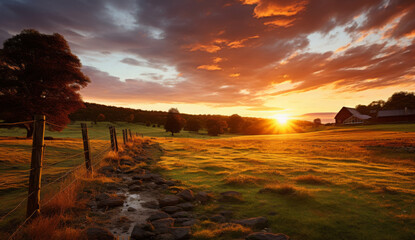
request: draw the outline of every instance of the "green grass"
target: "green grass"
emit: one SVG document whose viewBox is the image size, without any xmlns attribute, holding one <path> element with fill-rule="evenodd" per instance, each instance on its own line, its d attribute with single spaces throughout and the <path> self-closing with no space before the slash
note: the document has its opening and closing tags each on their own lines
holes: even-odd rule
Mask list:
<svg viewBox="0 0 415 240">
<path fill-rule="evenodd" d="M 273 136 L 245 136 L 222 139 L 207 140 L 193 139 L 158 139 L 166 150 L 159 163 L 162 173 L 179 180 L 196 189 L 212 191 L 216 193 L 233 190 L 242 192 L 245 203 L 213 203 L 197 210 L 203 213 L 210 212 L 215 213 L 215 208 L 220 204 L 223 208 L 235 211 L 235 218 L 263 216 L 268 217 L 273 231 L 285 233 L 296 239 L 415 239 L 415 158 L 403 152 L 412 150 L 400 150 L 388 155 L 383 155 L 383 149 L 371 149 L 366 146 L 387 146 L 391 144 L 398 148 L 402 146 L 415 146 L 415 133 L 395 132 L 354 128 L 350 129 L 339 128 L 324 131 Z"/>
</svg>

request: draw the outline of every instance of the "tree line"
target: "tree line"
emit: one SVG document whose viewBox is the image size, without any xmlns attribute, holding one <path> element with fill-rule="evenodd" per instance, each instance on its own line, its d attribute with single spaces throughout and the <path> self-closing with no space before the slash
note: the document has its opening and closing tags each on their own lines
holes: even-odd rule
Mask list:
<svg viewBox="0 0 415 240">
<path fill-rule="evenodd" d="M 378 112 L 382 110 L 398 110 L 407 108 L 408 109 L 415 109 L 415 92 L 410 92 L 400 91 L 402 92 L 397 92 L 387 99 L 387 101 L 382 100 L 372 101 L 369 105 L 360 104 L 356 106 L 356 110 L 362 114 L 368 115 L 374 118 L 376 117 Z"/>
</svg>

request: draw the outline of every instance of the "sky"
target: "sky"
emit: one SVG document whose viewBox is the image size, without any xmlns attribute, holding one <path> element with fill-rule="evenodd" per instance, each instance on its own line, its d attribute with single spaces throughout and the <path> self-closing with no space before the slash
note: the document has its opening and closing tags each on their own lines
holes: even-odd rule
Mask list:
<svg viewBox="0 0 415 240">
<path fill-rule="evenodd" d="M 46 34 L 57 33 L 63 35 L 70 45 L 72 52 L 81 59 L 83 71 L 92 81 L 81 93 L 85 101 L 148 110 L 166 110 L 176 106 L 181 113 L 237 115 L 254 117 L 269 117 L 284 115 L 293 118 L 311 120 L 319 116 L 324 122 L 332 122 L 334 114 L 344 106 L 352 107 L 381 99 L 385 100 L 397 91 L 415 91 L 415 0 L 194 0 L 19 0 L 0 0 L 0 43 L 25 29 L 32 28 Z"/>
</svg>

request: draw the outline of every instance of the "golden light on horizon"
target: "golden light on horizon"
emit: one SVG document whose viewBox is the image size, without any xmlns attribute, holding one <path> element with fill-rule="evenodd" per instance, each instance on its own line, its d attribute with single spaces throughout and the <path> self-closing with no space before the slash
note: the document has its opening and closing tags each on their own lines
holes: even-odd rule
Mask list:
<svg viewBox="0 0 415 240">
<path fill-rule="evenodd" d="M 288 120 L 289 122 L 289 117 L 286 115 L 281 114 L 277 114 L 272 117 L 280 124 L 283 125 L 287 124 Z"/>
</svg>

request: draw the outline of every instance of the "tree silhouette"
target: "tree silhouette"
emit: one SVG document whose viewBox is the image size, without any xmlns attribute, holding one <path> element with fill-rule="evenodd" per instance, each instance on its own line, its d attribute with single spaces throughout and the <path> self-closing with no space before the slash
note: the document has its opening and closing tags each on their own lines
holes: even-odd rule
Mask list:
<svg viewBox="0 0 415 240">
<path fill-rule="evenodd" d="M 103 121 L 105 120 L 105 115 L 101 113 L 97 116 L 95 123 L 98 121 L 102 122 Z"/>
<path fill-rule="evenodd" d="M 199 120 L 195 119 L 190 119 L 186 122 L 185 129 L 185 130 L 190 131 L 198 132 L 201 128 L 201 125 Z"/>
<path fill-rule="evenodd" d="M 12 122 L 32 120 L 35 114 L 42 114 L 46 115 L 46 119 L 54 124 L 50 129 L 61 131 L 70 121 L 67 115 L 84 106 L 78 91 L 90 82 L 89 78 L 82 73 L 80 60 L 71 51 L 64 37 L 56 33 L 51 35 L 42 34 L 35 30 L 29 29 L 22 32 L 5 41 L 3 45 L 3 49 L 0 49 L 0 118 L 7 122 Z M 27 137 L 31 137 L 33 132 L 33 124 L 25 124 L 18 126 L 26 128 L 27 132 Z"/>
<path fill-rule="evenodd" d="M 230 129 L 230 133 L 241 133 L 242 128 L 244 120 L 243 119 L 243 118 L 236 114 L 232 114 L 227 121 L 228 125 Z"/>
<path fill-rule="evenodd" d="M 210 118 L 212 119 L 208 119 L 206 123 L 206 127 L 208 132 L 208 135 L 214 136 L 218 136 L 221 132 L 221 122 L 216 119 Z"/>
<path fill-rule="evenodd" d="M 179 133 L 181 130 L 183 126 L 183 121 L 178 110 L 176 108 L 172 108 L 168 111 L 167 120 L 165 124 L 165 128 L 166 132 L 171 132 L 172 136 L 174 136 L 174 133 Z"/>
<path fill-rule="evenodd" d="M 385 103 L 383 109 L 387 110 L 402 109 L 407 108 L 411 109 L 415 109 L 415 96 L 414 92 L 395 92 Z"/>
</svg>

